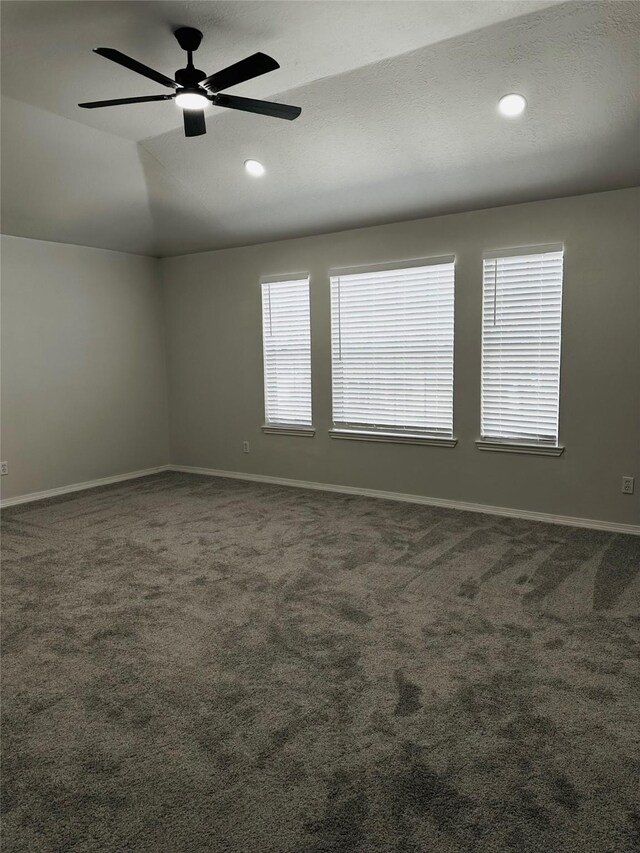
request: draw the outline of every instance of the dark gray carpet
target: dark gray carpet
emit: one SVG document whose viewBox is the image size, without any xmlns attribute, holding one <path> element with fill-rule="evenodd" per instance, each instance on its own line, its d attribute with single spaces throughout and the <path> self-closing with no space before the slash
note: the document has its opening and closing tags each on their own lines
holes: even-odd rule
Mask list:
<svg viewBox="0 0 640 853">
<path fill-rule="evenodd" d="M 153 851 L 157 853 L 419 853 L 619 853 L 640 849 L 640 814 L 637 805 L 640 760 L 639 667 L 640 538 L 405 504 L 178 474 L 167 474 L 4 511 L 3 848 L 7 853 L 53 851 Z"/>
</svg>

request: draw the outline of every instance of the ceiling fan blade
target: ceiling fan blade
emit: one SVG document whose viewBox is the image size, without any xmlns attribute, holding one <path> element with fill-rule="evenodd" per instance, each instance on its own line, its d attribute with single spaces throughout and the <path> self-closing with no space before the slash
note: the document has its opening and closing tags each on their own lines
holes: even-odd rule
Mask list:
<svg viewBox="0 0 640 853">
<path fill-rule="evenodd" d="M 191 110 L 183 109 L 185 137 L 191 137 L 206 134 L 206 124 L 203 110 Z"/>
<path fill-rule="evenodd" d="M 178 88 L 178 84 L 170 78 L 156 71 L 115 49 L 99 47 L 95 49 L 94 52 L 117 63 L 162 85 L 172 88 Z"/>
<path fill-rule="evenodd" d="M 280 67 L 274 59 L 264 53 L 258 52 L 202 80 L 200 84 L 209 91 L 216 93 L 235 85 L 262 75 Z"/>
<path fill-rule="evenodd" d="M 212 101 L 215 105 L 228 108 L 266 115 L 287 120 L 294 120 L 301 114 L 302 108 L 284 104 L 252 99 L 230 95 L 219 95 Z"/>
<path fill-rule="evenodd" d="M 147 96 L 119 99 L 80 103 L 78 106 L 84 108 L 90 109 L 129 104 L 149 102 L 171 100 L 176 96 L 173 95 L 155 95 L 151 96 Z"/>
</svg>

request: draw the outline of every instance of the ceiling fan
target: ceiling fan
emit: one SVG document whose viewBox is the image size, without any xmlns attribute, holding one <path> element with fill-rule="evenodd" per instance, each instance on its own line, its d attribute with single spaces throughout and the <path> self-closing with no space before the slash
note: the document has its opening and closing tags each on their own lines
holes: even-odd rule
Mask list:
<svg viewBox="0 0 640 853">
<path fill-rule="evenodd" d="M 230 87 L 262 75 L 280 67 L 274 59 L 264 53 L 258 52 L 210 76 L 194 67 L 192 55 L 199 46 L 203 36 L 199 30 L 189 27 L 181 27 L 174 32 L 180 46 L 188 54 L 187 67 L 176 71 L 174 80 L 112 48 L 96 48 L 94 52 L 175 91 L 172 95 L 156 95 L 81 103 L 79 107 L 90 109 L 129 104 L 157 101 L 174 100 L 183 111 L 185 137 L 198 136 L 206 133 L 204 109 L 208 104 L 290 120 L 297 118 L 301 112 L 300 107 L 218 93 Z"/>
</svg>

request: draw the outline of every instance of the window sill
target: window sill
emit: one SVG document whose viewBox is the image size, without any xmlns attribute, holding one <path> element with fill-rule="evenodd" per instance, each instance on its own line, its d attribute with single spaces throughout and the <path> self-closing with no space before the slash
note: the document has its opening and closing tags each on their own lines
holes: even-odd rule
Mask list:
<svg viewBox="0 0 640 853">
<path fill-rule="evenodd" d="M 457 439 L 453 438 L 412 434 L 379 432 L 358 430 L 336 429 L 330 429 L 329 434 L 332 439 L 352 440 L 378 442 L 417 445 L 437 446 L 451 448 L 456 447 Z"/>
<path fill-rule="evenodd" d="M 564 452 L 564 446 L 555 446 L 530 443 L 532 444 L 504 441 L 482 440 L 476 440 L 476 446 L 478 450 L 485 451 L 501 452 L 523 454 L 558 457 Z"/>
<path fill-rule="evenodd" d="M 302 437 L 315 437 L 315 428 L 291 425 L 272 425 L 263 425 L 261 428 L 263 433 L 273 435 L 297 436 Z"/>
</svg>

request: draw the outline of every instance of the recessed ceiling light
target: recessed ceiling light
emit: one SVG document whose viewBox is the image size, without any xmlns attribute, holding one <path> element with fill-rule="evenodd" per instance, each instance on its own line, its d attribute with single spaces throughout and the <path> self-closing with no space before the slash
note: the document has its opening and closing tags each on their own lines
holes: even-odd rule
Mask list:
<svg viewBox="0 0 640 853">
<path fill-rule="evenodd" d="M 498 102 L 498 108 L 502 115 L 509 117 L 515 117 L 521 115 L 524 111 L 526 107 L 526 100 L 522 95 L 515 93 L 504 95 Z"/>
<path fill-rule="evenodd" d="M 247 159 L 244 163 L 245 168 L 248 174 L 256 177 L 261 176 L 265 174 L 265 168 L 259 161 L 251 159 Z"/>
<path fill-rule="evenodd" d="M 175 97 L 175 103 L 181 108 L 189 110 L 198 110 L 203 108 L 208 105 L 209 101 L 205 95 L 194 92 L 182 91 Z"/>
</svg>

